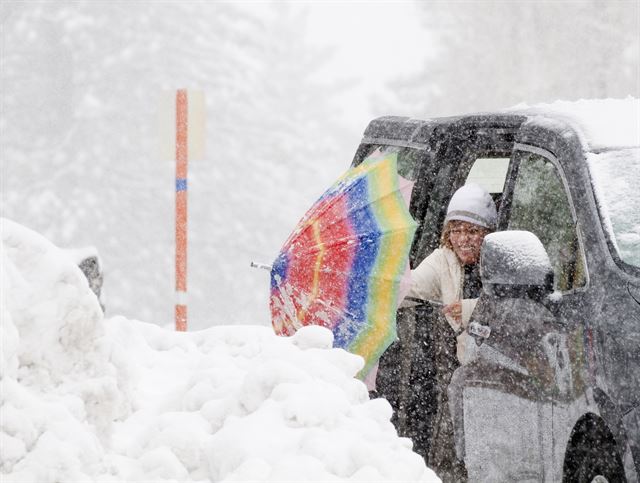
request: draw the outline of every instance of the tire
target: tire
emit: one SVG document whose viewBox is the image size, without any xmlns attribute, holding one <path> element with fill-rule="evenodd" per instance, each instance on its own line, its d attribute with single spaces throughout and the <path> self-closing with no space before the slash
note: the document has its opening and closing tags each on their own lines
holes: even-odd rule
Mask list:
<svg viewBox="0 0 640 483">
<path fill-rule="evenodd" d="M 605 444 L 598 446 L 583 446 L 573 451 L 571 456 L 573 460 L 567 473 L 567 465 L 565 465 L 565 473 L 563 481 L 574 483 L 622 483 L 626 482 L 622 461 L 613 444 Z"/>
</svg>

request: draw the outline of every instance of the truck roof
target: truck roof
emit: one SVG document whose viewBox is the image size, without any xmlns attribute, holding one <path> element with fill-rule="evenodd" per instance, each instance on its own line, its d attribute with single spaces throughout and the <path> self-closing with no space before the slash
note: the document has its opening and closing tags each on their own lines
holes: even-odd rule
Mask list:
<svg viewBox="0 0 640 483">
<path fill-rule="evenodd" d="M 397 141 L 407 145 L 424 146 L 428 141 L 433 131 L 437 129 L 447 129 L 452 126 L 466 126 L 517 129 L 523 121 L 529 122 L 546 127 L 555 131 L 564 131 L 568 125 L 579 136 L 585 151 L 596 152 L 605 150 L 640 146 L 640 99 L 629 97 L 625 99 L 603 99 L 571 101 L 558 101 L 548 104 L 527 105 L 521 104 L 501 111 L 477 113 L 451 117 L 435 118 L 422 120 L 405 117 L 387 116 L 372 120 L 365 130 L 363 142 Z"/>
</svg>

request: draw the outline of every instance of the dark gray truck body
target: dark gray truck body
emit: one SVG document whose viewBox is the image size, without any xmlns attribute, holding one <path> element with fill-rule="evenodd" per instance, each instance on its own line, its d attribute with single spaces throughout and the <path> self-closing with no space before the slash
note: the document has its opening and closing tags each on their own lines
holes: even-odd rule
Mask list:
<svg viewBox="0 0 640 483">
<path fill-rule="evenodd" d="M 608 481 L 637 481 L 640 470 L 640 269 L 620 259 L 603 220 L 587 163 L 589 153 L 606 151 L 607 147 L 590 145 L 579 125 L 561 115 L 533 110 L 524 110 L 425 120 L 386 116 L 370 122 L 352 163 L 357 164 L 376 148 L 399 151 L 399 173 L 415 181 L 410 210 L 419 225 L 410 256 L 412 269 L 437 247 L 449 198 L 464 181 L 477 158 L 509 158 L 503 193 L 494 193 L 499 205 L 499 231 L 513 229 L 532 231 L 560 259 L 554 296 L 536 300 L 515 296 L 500 298 L 483 292 L 471 320 L 492 329 L 488 338 L 476 338 L 479 354 L 474 361 L 456 368 L 449 391 L 449 403 L 453 420 L 457 456 L 464 461 L 470 481 L 592 481 L 595 475 L 605 476 Z M 519 184 L 526 184 L 526 168 L 535 176 L 541 166 L 553 170 L 566 199 L 565 209 L 573 227 L 568 258 L 556 245 L 553 220 L 528 219 L 523 213 Z M 414 367 L 397 367 L 399 393 L 392 402 L 396 413 L 395 421 L 400 433 L 420 440 L 421 425 L 408 421 L 404 410 L 411 384 L 410 370 L 424 370 Z M 398 315 L 398 332 L 405 351 L 414 350 L 419 327 L 430 322 L 406 310 Z M 439 443 L 428 440 L 427 446 Z"/>
</svg>

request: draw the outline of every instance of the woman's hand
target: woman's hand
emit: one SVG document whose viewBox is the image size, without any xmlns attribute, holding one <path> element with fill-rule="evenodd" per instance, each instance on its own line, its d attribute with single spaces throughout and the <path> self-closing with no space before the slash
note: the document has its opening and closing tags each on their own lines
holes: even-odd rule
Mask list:
<svg viewBox="0 0 640 483">
<path fill-rule="evenodd" d="M 445 315 L 447 315 L 452 318 L 457 322 L 461 322 L 462 314 L 462 305 L 461 301 L 457 301 L 447 305 L 443 306 L 442 311 Z"/>
</svg>

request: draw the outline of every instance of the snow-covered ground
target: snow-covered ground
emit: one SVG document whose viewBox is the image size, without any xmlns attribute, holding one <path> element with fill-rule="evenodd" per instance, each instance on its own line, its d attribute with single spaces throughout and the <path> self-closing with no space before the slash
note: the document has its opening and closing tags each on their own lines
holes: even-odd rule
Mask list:
<svg viewBox="0 0 640 483">
<path fill-rule="evenodd" d="M 102 481 L 439 481 L 420 456 L 412 452 L 410 440 L 398 437 L 390 421 L 391 409 L 385 400 L 370 400 L 364 384 L 353 377 L 361 367 L 362 359 L 332 346 L 331 332 L 319 327 L 306 327 L 291 338 L 276 337 L 269 328 L 257 326 L 221 326 L 198 332 L 177 333 L 146 323 L 118 316 L 105 319 L 85 279 L 69 255 L 38 234 L 12 221 L 2 219 L 1 332 L 2 350 L 0 360 L 1 393 L 0 422 L 1 480 L 5 482 Z"/>
</svg>

